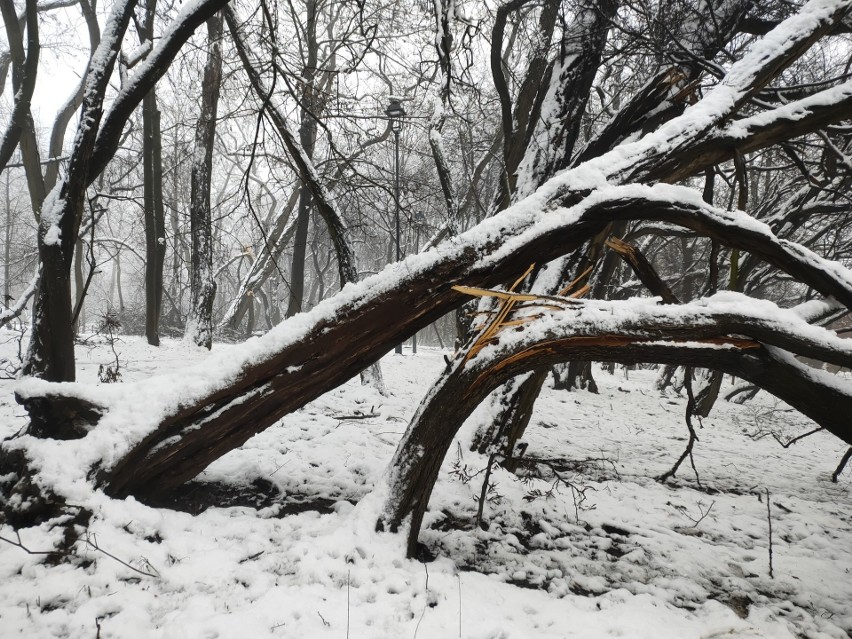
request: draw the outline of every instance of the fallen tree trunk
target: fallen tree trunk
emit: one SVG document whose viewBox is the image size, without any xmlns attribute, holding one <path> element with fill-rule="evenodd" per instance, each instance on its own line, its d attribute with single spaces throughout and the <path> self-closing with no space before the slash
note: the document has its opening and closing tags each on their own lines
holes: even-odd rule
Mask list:
<svg viewBox="0 0 852 639">
<path fill-rule="evenodd" d="M 849 2 L 827 5 L 815 0 L 780 25 L 772 38 L 734 63 L 725 78 L 701 100 L 656 131 L 554 177 L 526 199 L 427 254 L 414 256 L 361 283 L 347 285 L 338 296 L 279 326 L 259 341 L 250 343 L 218 379 L 194 386 L 188 382 L 178 388 L 138 387 L 137 397 L 157 397 L 166 407 L 120 445 L 131 449 L 118 462 L 103 472 L 100 481 L 109 495 L 146 497 L 166 492 L 191 478 L 213 461 L 280 419 L 375 362 L 394 345 L 466 301 L 451 285 L 493 286 L 524 273 L 530 263 L 545 263 L 576 249 L 612 223 L 641 220 L 663 222 L 689 228 L 724 245 L 752 253 L 806 285 L 852 309 L 852 273 L 795 244 L 777 239 L 766 226 L 743 213 L 719 210 L 707 205 L 691 189 L 664 185 L 625 184 L 632 181 L 675 181 L 746 152 L 754 151 L 848 117 L 852 96 L 852 80 L 818 92 L 800 100 L 735 121 L 732 116 L 774 77 L 795 60 L 846 12 Z M 34 432 L 56 429 L 43 412 L 45 394 L 63 395 L 67 414 L 75 416 L 75 433 L 84 434 L 88 417 L 97 411 L 82 401 L 80 411 L 74 411 L 73 388 L 45 386 L 20 395 L 30 411 Z M 111 140 L 108 116 L 92 159 L 97 164 L 101 139 Z M 284 120 L 280 128 L 285 142 L 292 141 Z M 315 178 L 305 165 L 303 178 Z M 117 100 L 113 113 L 127 101 Z"/>
<path fill-rule="evenodd" d="M 543 213 L 531 207 L 516 207 L 447 242 L 438 250 L 412 257 L 359 284 L 350 286 L 312 310 L 280 325 L 257 344 L 271 344 L 269 351 L 234 364 L 240 371 L 194 397 L 175 388 L 174 408 L 101 479 L 105 491 L 114 496 L 135 495 L 142 498 L 164 493 L 199 474 L 207 465 L 296 409 L 344 382 L 374 362 L 396 344 L 466 301 L 467 297 L 449 288 L 454 283 L 483 286 L 497 285 L 526 270 L 530 262 L 551 260 L 580 246 L 614 219 L 654 219 L 693 228 L 728 245 L 754 252 L 824 294 L 852 308 L 852 275 L 838 264 L 827 261 L 791 243 L 776 240 L 766 228 L 755 225 L 744 214 L 713 209 L 699 200 L 686 203 L 672 201 L 675 192 L 693 199 L 689 189 L 669 186 L 645 187 L 633 186 L 608 188 L 607 197 L 589 197 L 573 208 Z M 20 397 L 30 412 L 34 433 L 57 429 L 57 414 L 42 414 L 45 404 L 37 392 Z M 45 391 L 65 396 L 65 413 L 77 420 L 76 431 L 82 435 L 80 414 L 96 414 L 87 401 L 77 410 L 73 408 L 72 389 Z M 748 221 L 751 226 L 741 227 L 737 221 Z"/>
</svg>

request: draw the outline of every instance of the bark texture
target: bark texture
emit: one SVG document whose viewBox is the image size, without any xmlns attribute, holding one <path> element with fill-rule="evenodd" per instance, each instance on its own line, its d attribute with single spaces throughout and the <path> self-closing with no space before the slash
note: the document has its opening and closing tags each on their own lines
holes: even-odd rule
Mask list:
<svg viewBox="0 0 852 639">
<path fill-rule="evenodd" d="M 223 18 L 219 13 L 207 21 L 208 41 L 208 53 L 203 76 L 201 113 L 196 124 L 195 145 L 191 175 L 190 227 L 191 232 L 190 309 L 184 337 L 199 346 L 210 349 L 212 345 L 213 331 L 212 311 L 216 288 L 213 272 L 213 241 L 210 197 L 212 162 L 222 70 L 221 40 L 223 33 Z"/>
</svg>

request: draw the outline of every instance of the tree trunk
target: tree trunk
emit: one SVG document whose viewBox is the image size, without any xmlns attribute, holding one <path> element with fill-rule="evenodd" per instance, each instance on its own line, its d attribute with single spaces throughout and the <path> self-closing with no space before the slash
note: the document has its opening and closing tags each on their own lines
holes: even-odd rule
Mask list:
<svg viewBox="0 0 852 639">
<path fill-rule="evenodd" d="M 5 169 L 24 133 L 25 129 L 32 131 L 31 100 L 35 89 L 40 49 L 37 10 L 37 0 L 26 0 L 27 49 L 25 54 L 23 44 L 23 36 L 14 4 L 12 0 L 0 0 L 0 13 L 4 20 L 7 39 L 13 63 L 13 82 L 14 96 L 12 108 L 7 127 L 0 141 L 0 173 Z M 37 165 L 36 170 L 41 178 Z"/>
<path fill-rule="evenodd" d="M 13 237 L 12 214 L 12 206 L 10 194 L 10 174 L 7 170 L 5 177 L 4 204 L 5 227 L 4 234 L 3 291 L 3 295 L 2 304 L 4 308 L 11 307 L 13 299 L 11 295 L 11 245 Z"/>
<path fill-rule="evenodd" d="M 787 37 L 777 46 L 760 48 L 760 67 L 755 52 L 735 62 L 719 88 L 709 90 L 705 98 L 715 106 L 711 116 L 701 103 L 687 110 L 680 119 L 578 169 L 563 172 L 527 202 L 444 245 L 443 250 L 417 256 L 399 267 L 400 275 L 391 284 L 387 273 L 363 286 L 362 295 L 330 300 L 309 316 L 270 337 L 267 356 L 243 361 L 240 369 L 192 397 L 186 397 L 110 472 L 106 480 L 110 494 L 151 494 L 172 488 L 200 472 L 208 463 L 379 358 L 390 346 L 463 302 L 462 295 L 447 288 L 452 284 L 496 286 L 525 271 L 531 262 L 544 263 L 576 250 L 615 221 L 642 220 L 679 224 L 741 250 L 758 253 L 767 262 L 848 307 L 852 306 L 852 289 L 848 272 L 791 242 L 783 242 L 742 214 L 719 211 L 697 200 L 691 188 L 668 185 L 617 185 L 626 181 L 675 180 L 702 170 L 737 152 L 728 123 L 740 107 L 831 24 L 837 16 L 818 3 L 818 20 L 810 13 L 785 24 Z M 747 117 L 737 121 L 736 142 L 743 153 L 782 139 L 847 117 L 852 96 L 821 92 L 794 110 L 786 107 L 751 120 Z M 815 377 L 803 382 L 809 393 L 790 395 L 804 413 L 817 415 L 842 437 L 849 437 L 848 424 L 840 425 L 824 414 L 826 397 L 844 394 L 835 386 L 820 384 Z M 655 347 L 632 344 L 617 357 L 632 361 L 668 361 L 685 357 L 684 350 L 673 345 Z M 725 349 L 713 348 L 689 353 L 690 364 L 740 371 L 747 365 L 729 361 Z M 558 359 L 604 359 L 616 357 L 586 343 L 587 348 L 560 349 Z M 280 113 L 268 111 L 290 149 L 297 144 Z M 316 206 L 322 211 L 322 189 L 306 162 L 299 166 L 304 179 L 316 184 Z M 774 382 L 755 373 L 750 375 L 769 388 Z M 744 324 L 731 331 L 746 334 L 754 328 Z M 534 367 L 549 363 L 537 357 Z M 298 325 L 284 342 L 283 334 Z M 334 212 L 326 207 L 332 226 Z M 830 348 L 821 356 L 833 358 Z"/>
<path fill-rule="evenodd" d="M 39 255 L 42 263 L 42 274 L 33 308 L 33 327 L 30 345 L 23 373 L 53 381 L 73 381 L 75 376 L 73 337 L 71 322 L 71 272 L 74 245 L 82 217 L 86 188 L 101 172 L 118 147 L 124 125 L 138 104 L 167 69 L 171 61 L 198 25 L 220 8 L 225 0 L 202 0 L 181 16 L 181 20 L 151 55 L 155 60 L 126 90 L 122 89 L 112 104 L 109 113 L 103 118 L 104 99 L 118 54 L 135 5 L 133 0 L 118 2 L 111 10 L 105 30 L 92 57 L 97 63 L 87 70 L 82 104 L 77 131 L 64 178 L 45 201 L 38 232 Z M 46 435 L 51 432 L 51 425 L 45 420 L 38 426 Z"/>
<path fill-rule="evenodd" d="M 504 131 L 507 139 L 504 153 L 511 194 L 516 184 L 511 171 L 520 167 L 525 187 L 518 195 L 528 194 L 560 170 L 570 165 L 579 134 L 581 119 L 606 42 L 611 18 L 617 8 L 617 2 L 608 2 L 601 6 L 583 5 L 580 20 L 563 34 L 559 65 L 544 76 L 551 78 L 545 110 L 540 118 L 544 123 L 540 130 L 538 144 L 532 146 L 533 129 L 521 137 L 507 125 L 507 91 L 501 93 L 502 73 L 495 75 L 495 82 L 503 104 Z M 660 107 L 671 100 L 672 85 L 685 86 L 702 70 L 699 64 L 685 63 L 687 74 L 674 67 L 656 77 L 612 118 L 596 138 L 574 157 L 573 166 L 602 155 L 646 122 L 649 113 L 655 112 L 661 121 L 672 118 L 683 110 L 678 102 L 665 109 Z M 728 5 L 724 15 L 716 16 L 716 30 L 703 29 L 697 34 L 689 34 L 703 57 L 712 57 L 732 34 L 748 6 L 745 2 Z M 589 278 L 585 270 L 594 266 L 603 251 L 603 244 L 611 234 L 622 235 L 626 228 L 624 224 L 608 229 L 593 240 L 572 276 L 566 264 L 563 268 L 565 278 L 551 284 L 545 293 L 556 294 L 570 276 L 578 287 Z M 554 367 L 555 389 L 586 388 L 592 392 L 598 392 L 590 362 L 574 361 Z M 601 298 L 618 260 L 611 252 L 605 256 L 592 296 Z M 536 397 L 530 397 L 535 385 L 516 385 L 515 392 L 526 396 L 504 400 L 507 406 L 533 407 Z M 520 423 L 528 424 L 529 416 L 519 411 L 514 418 L 520 421 L 514 428 L 504 424 L 503 428 L 522 434 Z M 510 411 L 501 414 L 501 421 L 514 419 Z M 531 121 L 533 128 L 539 119 L 537 110 Z M 495 51 L 492 47 L 492 73 L 495 68 Z M 493 42 L 500 43 L 496 26 Z"/>
<path fill-rule="evenodd" d="M 569 391 L 576 389 L 581 390 L 587 390 L 593 393 L 598 393 L 598 388 L 594 378 L 590 361 L 572 361 L 566 364 L 561 364 L 553 368 L 554 378 L 554 389 Z"/>
<path fill-rule="evenodd" d="M 95 55 L 101 52 L 101 67 L 96 75 L 92 70 L 87 77 L 87 91 L 84 96 L 78 129 L 68 166 L 66 179 L 52 191 L 52 197 L 46 200 L 38 231 L 38 246 L 43 269 L 33 308 L 33 327 L 27 359 L 23 369 L 23 374 L 40 377 L 49 381 L 75 381 L 74 339 L 71 318 L 71 270 L 74 248 L 84 208 L 85 189 L 92 180 L 89 173 L 90 159 L 103 109 L 103 100 L 122 37 L 131 16 L 134 4 L 131 0 L 115 6 L 111 16 L 112 36 L 102 40 Z M 45 424 L 46 432 L 50 432 L 50 426 Z"/>
<path fill-rule="evenodd" d="M 304 293 L 305 267 L 307 244 L 307 239 L 310 222 L 310 217 L 312 202 L 312 197 L 307 187 L 301 186 L 299 190 L 300 194 L 290 272 L 290 285 L 286 318 L 302 312 Z"/>
<path fill-rule="evenodd" d="M 483 454 L 493 449 L 502 455 L 505 461 L 503 465 L 511 471 L 514 467 L 512 460 L 517 442 L 522 436 L 532 416 L 535 402 L 547 377 L 548 369 L 544 368 L 535 370 L 528 375 L 511 380 L 499 388 L 489 401 L 497 408 L 494 419 L 488 424 L 488 428 L 477 431 L 471 449 Z"/>
<path fill-rule="evenodd" d="M 74 283 L 75 295 L 74 308 L 77 308 L 82 302 L 84 291 L 83 262 L 83 255 L 85 251 L 84 243 L 78 238 L 75 243 L 74 260 Z M 81 313 L 73 324 L 73 331 L 75 335 L 79 335 L 80 321 Z"/>
<path fill-rule="evenodd" d="M 301 79 L 303 88 L 300 100 L 302 106 L 300 114 L 299 140 L 307 159 L 312 162 L 316 140 L 317 124 L 315 119 L 320 116 L 323 100 L 316 95 L 315 80 L 319 47 L 317 39 L 317 0 L 307 0 L 305 20 L 305 44 L 307 56 L 303 64 Z M 312 194 L 307 184 L 303 183 L 300 188 L 297 223 L 290 273 L 290 291 L 286 317 L 291 317 L 303 310 L 307 240 L 313 199 Z"/>
<path fill-rule="evenodd" d="M 723 380 L 723 374 L 717 371 L 708 371 L 708 378 L 695 395 L 695 406 L 693 414 L 704 419 L 709 416 L 718 398 Z"/>
<path fill-rule="evenodd" d="M 143 121 L 144 222 L 146 247 L 145 258 L 145 297 L 146 301 L 145 324 L 145 332 L 148 344 L 159 347 L 159 325 L 162 306 L 163 286 L 163 271 L 165 255 L 165 218 L 163 204 L 163 176 L 160 121 L 160 114 L 157 103 L 155 87 L 151 87 L 143 99 L 142 117 Z M 142 43 L 148 41 L 153 42 L 156 0 L 146 0 L 144 23 L 140 24 L 137 19 L 137 28 Z"/>
<path fill-rule="evenodd" d="M 191 179 L 190 227 L 191 233 L 191 269 L 190 310 L 185 331 L 185 339 L 210 350 L 212 345 L 213 329 L 212 312 L 216 286 L 213 276 L 213 254 L 210 197 L 213 147 L 214 143 L 219 95 L 222 73 L 221 39 L 223 32 L 223 17 L 218 14 L 207 21 L 209 50 L 203 77 L 201 111 L 196 125 L 195 142 Z"/>
</svg>

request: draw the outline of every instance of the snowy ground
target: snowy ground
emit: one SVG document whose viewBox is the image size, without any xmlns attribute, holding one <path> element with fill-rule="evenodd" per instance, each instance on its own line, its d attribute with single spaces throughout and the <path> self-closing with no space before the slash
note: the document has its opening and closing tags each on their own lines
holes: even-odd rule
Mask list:
<svg viewBox="0 0 852 639">
<path fill-rule="evenodd" d="M 210 508 L 196 515 L 144 506 L 131 499 L 116 502 L 92 491 L 81 500 L 95 512 L 87 534 L 100 550 L 78 541 L 76 565 L 44 566 L 40 558 L 0 541 L 0 637 L 357 637 L 584 638 L 851 637 L 852 629 L 852 468 L 834 485 L 829 478 L 846 446 L 823 432 L 783 449 L 770 436 L 754 441 L 747 435 L 770 427 L 792 436 L 810 429 L 809 423 L 763 393 L 746 407 L 722 402 L 700 431 L 695 457 L 701 488 L 687 464 L 668 485 L 652 479 L 669 468 L 685 445 L 684 398 L 651 391 L 653 371 L 595 372 L 601 393 L 544 391 L 528 434 L 528 456 L 552 459 L 585 495 L 584 502 L 566 485 L 547 497 L 551 481 L 524 481 L 498 469 L 485 511 L 488 531 L 474 525 L 482 474 L 466 482 L 487 460 L 467 451 L 470 423 L 445 464 L 421 538 L 436 559 L 428 564 L 404 559 L 403 537 L 373 531 L 382 496 L 375 491 L 402 431 L 426 389 L 443 366 L 442 353 L 427 348 L 415 356 L 387 356 L 381 364 L 392 395 L 385 399 L 354 381 L 326 395 L 211 466 L 203 480 L 279 489 L 284 497 L 259 510 L 245 506 Z M 139 379 L 201 359 L 204 353 L 172 340 L 155 350 L 134 337 L 118 344 L 125 380 Z M 25 424 L 24 413 L 12 398 L 13 381 L 0 381 L 0 437 L 12 436 Z M 78 348 L 81 381 L 96 382 L 98 365 L 110 363 L 111 353 L 103 346 Z M 31 550 L 48 550 L 60 534 L 42 527 L 17 531 Z M 775 578 L 769 578 L 767 489 L 771 507 Z M 15 350 L 0 334 L 0 357 Z M 0 536 L 16 539 L 14 531 L 5 525 Z"/>
</svg>

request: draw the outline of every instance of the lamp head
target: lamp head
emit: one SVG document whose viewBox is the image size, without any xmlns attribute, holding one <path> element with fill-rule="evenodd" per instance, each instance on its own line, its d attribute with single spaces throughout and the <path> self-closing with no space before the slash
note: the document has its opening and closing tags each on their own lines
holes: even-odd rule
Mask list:
<svg viewBox="0 0 852 639">
<path fill-rule="evenodd" d="M 385 113 L 391 121 L 392 130 L 397 131 L 401 128 L 402 120 L 405 117 L 406 113 L 401 103 L 400 98 L 394 97 L 389 97 L 389 106 L 385 109 Z"/>
</svg>

